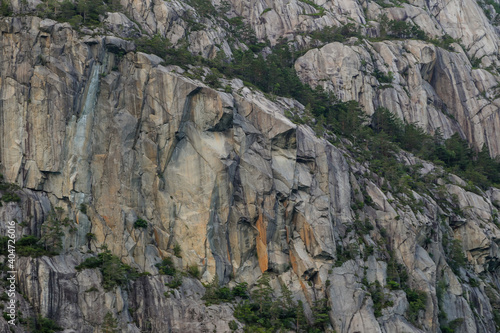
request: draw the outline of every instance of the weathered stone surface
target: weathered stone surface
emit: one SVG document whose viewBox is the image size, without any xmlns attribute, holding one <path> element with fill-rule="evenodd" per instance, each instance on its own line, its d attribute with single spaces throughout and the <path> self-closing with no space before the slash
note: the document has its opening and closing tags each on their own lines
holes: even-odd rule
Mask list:
<svg viewBox="0 0 500 333">
<path fill-rule="evenodd" d="M 329 300 L 331 328 L 339 332 L 434 332 L 456 319 L 457 332 L 494 332 L 500 259 L 498 217 L 500 193 L 496 188 L 477 194 L 467 191 L 468 184 L 455 176 L 444 176 L 441 169 L 425 161 L 420 173 L 438 178 L 423 192 L 391 193 L 366 165 L 352 159 L 347 142 L 334 146 L 306 126 L 297 126 L 284 116 L 285 110 L 305 108 L 296 101 L 280 98 L 273 101 L 243 85 L 241 80 L 228 81 L 234 93 L 219 92 L 183 75 L 184 69 L 163 65 L 160 57 L 135 52 L 134 44 L 123 37 L 139 36 L 137 29 L 167 37 L 175 44 L 187 36 L 190 51 L 212 59 L 221 50 L 230 57 L 227 27 L 214 17 L 202 17 L 184 1 L 121 1 L 130 16 L 113 12 L 103 20 L 113 36 L 81 36 L 67 23 L 27 16 L 0 19 L 0 170 L 6 182 L 18 184 L 21 201 L 1 204 L 0 220 L 17 220 L 20 234 L 42 235 L 42 227 L 54 207 L 60 207 L 69 224 L 63 227 L 62 252 L 57 257 L 19 258 L 18 285 L 25 297 L 20 306 L 29 317 L 37 312 L 53 319 L 68 332 L 100 332 L 105 315 L 112 312 L 122 332 L 229 332 L 234 310 L 231 304 L 205 306 L 201 298 L 206 290 L 198 280 L 186 277 L 178 291 L 164 286 L 173 278 L 160 275 L 154 264 L 169 256 L 179 270 L 197 267 L 203 282 L 211 282 L 216 275 L 221 283 L 254 282 L 267 270 L 276 295 L 284 283 L 292 292 L 294 299 L 304 301 L 306 315 L 311 321 L 313 302 L 325 297 Z M 336 92 L 342 100 L 358 100 L 369 114 L 383 105 L 408 122 L 416 122 L 431 133 L 439 128 L 446 138 L 459 131 L 478 148 L 487 143 L 493 156 L 500 152 L 498 101 L 496 97 L 497 76 L 483 69 L 472 69 L 468 56 L 481 57 L 482 67 L 497 65 L 497 34 L 474 2 L 422 4 L 418 1 L 391 8 L 348 1 L 320 1 L 315 4 L 325 7 L 324 15 L 312 15 L 318 10 L 303 1 L 229 1 L 228 17 L 243 15 L 261 41 L 268 38 L 273 46 L 282 37 L 293 39 L 297 45 L 306 46 L 310 39 L 296 34 L 351 21 L 368 25 L 364 31 L 373 37 L 380 33 L 380 24 L 372 20 L 385 13 L 388 18 L 416 22 L 430 35 L 438 37 L 446 33 L 462 40 L 468 55 L 455 45 L 456 53 L 419 40 L 333 43 L 311 50 L 296 61 L 295 68 L 304 81 Z M 75 266 L 91 255 L 88 251 L 99 252 L 104 244 L 124 263 L 152 275 L 139 277 L 125 288 L 103 290 L 99 269 L 76 271 Z M 425 305 L 413 323 L 407 318 L 411 305 L 406 291 L 389 285 L 396 267 L 400 276 L 407 276 L 404 287 L 425 292 Z M 376 318 L 370 284 L 379 283 L 388 302 Z M 397 159 L 408 166 L 423 163 L 404 151 Z M 379 84 L 374 69 L 395 77 L 390 85 Z M 466 257 L 466 267 L 453 267 L 454 250 Z M 190 31 L 188 15 L 193 15 L 206 29 Z M 12 1 L 15 10 L 38 3 Z M 138 217 L 148 222 L 147 228 L 134 228 Z M 0 333 L 9 329 L 0 317 Z M 445 313 L 448 320 L 439 322 L 439 312 Z M 5 224 L 0 224 L 0 235 L 5 235 Z"/>
<path fill-rule="evenodd" d="M 470 70 L 469 61 L 465 54 L 446 51 L 429 43 L 413 40 L 406 41 L 390 41 L 371 43 L 365 42 L 358 46 L 351 46 L 338 43 L 328 44 L 319 49 L 313 49 L 297 60 L 295 67 L 302 79 L 312 85 L 320 84 L 326 89 L 334 91 L 342 100 L 358 100 L 368 114 L 372 114 L 377 107 L 385 107 L 402 119 L 409 123 L 415 123 L 431 133 L 439 129 L 446 138 L 457 132 L 463 135 L 478 148 L 487 143 L 492 155 L 499 155 L 497 131 L 499 114 L 496 100 L 482 97 L 491 92 L 497 81 L 492 74 L 482 70 Z M 394 77 L 390 85 L 380 83 L 372 72 L 376 69 Z"/>
</svg>

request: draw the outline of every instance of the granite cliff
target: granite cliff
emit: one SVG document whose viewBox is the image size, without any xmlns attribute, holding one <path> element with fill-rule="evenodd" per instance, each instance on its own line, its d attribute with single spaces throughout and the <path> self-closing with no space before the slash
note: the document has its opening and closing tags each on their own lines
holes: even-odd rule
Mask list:
<svg viewBox="0 0 500 333">
<path fill-rule="evenodd" d="M 206 302 L 210 282 L 233 289 L 245 283 L 255 291 L 264 272 L 275 298 L 290 292 L 294 305 L 301 301 L 305 323 L 321 332 L 495 332 L 500 328 L 499 229 L 500 189 L 480 188 L 437 165 L 400 150 L 393 157 L 404 167 L 413 185 L 388 183 L 367 160 L 359 159 L 359 148 L 349 140 L 335 135 L 316 135 L 313 121 L 292 122 L 288 117 L 308 114 L 307 107 L 293 99 L 265 94 L 237 78 L 220 78 L 226 89 L 208 85 L 210 69 L 199 65 L 185 66 L 166 65 L 160 56 L 139 52 L 135 41 L 141 36 L 166 36 L 174 48 L 185 45 L 191 53 L 210 60 L 222 54 L 230 60 L 236 50 L 249 48 L 242 32 L 210 10 L 241 20 L 256 42 L 265 42 L 260 52 L 269 54 L 283 38 L 304 52 L 293 65 L 303 82 L 335 93 L 341 101 L 357 100 L 368 116 L 381 106 L 432 134 L 439 128 L 445 139 L 457 132 L 477 150 L 487 144 L 491 157 L 500 155 L 498 80 L 498 30 L 494 2 L 486 3 L 464 0 L 426 2 L 340 1 L 253 1 L 201 2 L 121 0 L 121 11 L 103 14 L 97 27 L 85 27 L 47 18 L 40 14 L 44 1 L 9 1 L 9 16 L 0 17 L 0 194 L 0 234 L 6 235 L 6 221 L 16 221 L 18 237 L 32 235 L 46 246 L 25 241 L 17 262 L 19 320 L 14 328 L 0 317 L 0 332 L 30 332 L 33 318 L 50 318 L 64 332 L 242 332 L 250 327 L 234 309 L 242 299 L 230 302 Z M 321 42 L 308 36 L 313 32 L 350 23 L 371 39 L 352 37 L 343 42 Z M 397 21 L 419 26 L 426 38 L 385 37 L 386 22 Z M 111 274 L 118 271 L 128 280 L 109 283 Z M 318 321 L 318 302 L 326 301 L 323 321 Z M 305 331 L 292 322 L 288 331 Z M 106 259 L 111 266 L 113 272 L 103 269 Z M 166 265 L 178 273 L 168 275 Z M 49 254 L 50 243 L 58 250 Z"/>
</svg>

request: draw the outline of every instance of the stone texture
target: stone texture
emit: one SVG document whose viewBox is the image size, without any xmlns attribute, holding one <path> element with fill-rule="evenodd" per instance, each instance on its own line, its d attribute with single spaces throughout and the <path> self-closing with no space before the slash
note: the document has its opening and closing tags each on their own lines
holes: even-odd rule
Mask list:
<svg viewBox="0 0 500 333">
<path fill-rule="evenodd" d="M 221 50 L 230 57 L 227 28 L 215 17 L 202 17 L 184 1 L 121 1 L 129 16 L 112 12 L 104 22 L 113 35 L 80 35 L 67 23 L 27 16 L 0 18 L 0 170 L 6 182 L 19 184 L 20 203 L 4 203 L 0 208 L 1 221 L 17 220 L 19 233 L 40 236 L 51 210 L 59 206 L 70 222 L 64 227 L 63 250 L 57 257 L 19 258 L 18 284 L 24 296 L 20 305 L 27 316 L 38 312 L 53 319 L 68 332 L 100 332 L 104 316 L 110 311 L 116 318 L 121 332 L 228 332 L 234 309 L 232 304 L 205 306 L 201 298 L 206 290 L 198 280 L 186 277 L 178 291 L 164 286 L 173 278 L 159 275 L 155 264 L 170 256 L 179 270 L 197 266 L 205 283 L 217 276 L 222 284 L 253 283 L 266 271 L 270 273 L 274 291 L 284 282 L 297 300 L 303 300 L 308 318 L 315 300 L 328 297 L 331 328 L 338 332 L 436 332 L 450 321 L 464 319 L 457 332 L 495 332 L 494 317 L 499 264 L 498 189 L 473 194 L 459 177 L 443 175 L 440 168 L 425 162 L 421 173 L 437 177 L 424 193 L 393 193 L 381 190 L 383 181 L 351 157 L 349 143 L 333 145 L 306 126 L 294 124 L 283 115 L 288 109 L 305 109 L 298 102 L 278 97 L 274 102 L 244 86 L 240 80 L 231 80 L 233 94 L 215 90 L 182 75 L 183 69 L 163 66 L 158 56 L 134 52 L 136 46 L 122 37 L 137 36 L 137 28 L 167 37 L 175 44 L 187 36 L 191 51 L 212 58 Z M 461 39 L 468 51 L 451 52 L 418 40 L 333 43 L 311 50 L 297 60 L 295 68 L 304 81 L 334 91 L 344 100 L 357 99 L 369 115 L 379 106 L 385 106 L 407 122 L 416 122 L 432 133 L 439 128 L 447 138 L 457 131 L 478 147 L 487 142 L 493 156 L 499 153 L 497 77 L 484 69 L 472 69 L 468 56 L 482 57 L 482 67 L 496 64 L 497 35 L 475 2 L 403 4 L 399 7 L 383 8 L 373 2 L 329 1 L 315 3 L 326 8 L 323 16 L 310 16 L 318 10 L 302 1 L 252 2 L 230 1 L 227 16 L 244 16 L 260 40 L 268 38 L 273 45 L 281 37 L 293 39 L 297 45 L 308 46 L 309 39 L 296 33 L 349 22 L 364 24 L 385 13 L 391 18 L 415 22 L 433 36 L 448 34 Z M 152 275 L 141 276 L 125 288 L 104 291 L 99 270 L 75 271 L 75 266 L 105 245 L 124 263 Z M 426 292 L 425 306 L 414 323 L 407 320 L 410 305 L 405 291 L 388 288 L 389 255 L 408 272 L 408 287 Z M 367 284 L 379 282 L 391 302 L 377 319 Z M 458 241 L 468 264 L 454 272 L 450 267 L 450 250 L 444 242 L 445 235 Z M 375 69 L 395 75 L 392 85 L 381 85 L 373 73 Z M 191 12 L 206 29 L 189 32 L 186 13 Z M 401 163 L 415 165 L 423 162 L 402 151 Z M 367 220 L 374 228 L 360 235 L 356 225 Z M 138 217 L 149 222 L 146 229 L 133 228 Z M 365 32 L 376 35 L 379 28 L 372 20 Z M 447 322 L 439 322 L 439 311 L 446 313 Z M 11 2 L 17 11 L 24 5 L 18 0 Z M 9 329 L 0 317 L 0 333 Z M 182 259 L 173 255 L 179 245 Z M 0 235 L 5 235 L 5 224 L 0 225 Z M 341 259 L 350 250 L 350 261 Z"/>
</svg>

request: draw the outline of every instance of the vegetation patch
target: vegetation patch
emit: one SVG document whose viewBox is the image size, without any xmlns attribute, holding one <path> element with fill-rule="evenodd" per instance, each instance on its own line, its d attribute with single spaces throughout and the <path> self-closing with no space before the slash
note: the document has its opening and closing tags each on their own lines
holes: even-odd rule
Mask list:
<svg viewBox="0 0 500 333">
<path fill-rule="evenodd" d="M 14 191 L 19 190 L 19 186 L 15 184 L 5 182 L 3 174 L 0 173 L 0 195 L 1 193 L 0 202 L 0 208 L 2 205 L 1 201 L 8 203 L 9 202 L 20 202 L 21 200 L 19 196 Z"/>
<path fill-rule="evenodd" d="M 15 193 L 7 192 L 2 195 L 1 200 L 7 203 L 10 202 L 20 202 L 21 200 L 19 196 Z"/>
<path fill-rule="evenodd" d="M 421 310 L 425 310 L 426 307 L 427 295 L 425 292 L 418 290 L 407 289 L 405 290 L 409 306 L 406 315 L 410 322 L 415 323 L 417 322 L 419 314 Z"/>
<path fill-rule="evenodd" d="M 374 306 L 374 314 L 376 318 L 382 316 L 382 309 L 393 306 L 394 305 L 393 301 L 389 299 L 389 295 L 385 293 L 383 288 L 379 282 L 380 281 L 376 281 L 369 285 L 369 289 Z"/>
<path fill-rule="evenodd" d="M 60 207 L 56 207 L 56 209 L 50 212 L 47 220 L 42 225 L 42 236 L 39 238 L 33 235 L 25 235 L 16 241 L 16 251 L 19 256 L 36 257 L 58 255 L 62 248 L 62 238 L 64 234 L 63 227 L 68 227 L 70 222 L 68 218 L 62 218 L 62 210 Z M 8 243 L 9 237 L 4 236 L 0 238 L 0 254 L 7 255 Z"/>
<path fill-rule="evenodd" d="M 49 248 L 44 245 L 42 240 L 32 235 L 25 235 L 16 242 L 16 251 L 19 256 L 34 257 L 58 255 L 58 251 Z M 3 237 L 1 241 L 3 246 L 5 240 Z M 7 249 L 7 242 L 5 242 L 5 252 Z"/>
<path fill-rule="evenodd" d="M 375 69 L 373 73 L 373 74 L 375 77 L 379 82 L 380 83 L 392 83 L 394 77 L 393 73 L 389 71 L 387 74 L 384 73 L 377 69 Z"/>
<path fill-rule="evenodd" d="M 106 290 L 110 290 L 117 286 L 126 286 L 129 281 L 137 278 L 141 275 L 135 269 L 122 263 L 119 258 L 111 254 L 111 252 L 105 247 L 104 251 L 97 256 L 88 258 L 79 265 L 75 267 L 78 271 L 85 269 L 93 269 L 97 268 L 101 271 L 103 278 L 103 286 Z"/>
<path fill-rule="evenodd" d="M 69 22 L 74 27 L 78 27 L 82 24 L 88 26 L 96 26 L 100 24 L 100 16 L 104 16 L 106 12 L 116 12 L 122 9 L 119 0 L 77 0 L 75 1 L 65 0 L 61 2 L 49 0 L 43 0 L 37 7 L 37 15 L 41 17 L 53 19 L 62 22 Z"/>
<path fill-rule="evenodd" d="M 166 283 L 165 285 L 170 288 L 175 289 L 179 288 L 182 284 L 182 276 L 178 273 L 176 273 L 173 277 L 170 282 Z"/>
<path fill-rule="evenodd" d="M 339 267 L 341 266 L 346 262 L 350 260 L 356 259 L 356 258 L 359 254 L 359 246 L 357 242 L 352 242 L 354 243 L 349 243 L 344 249 L 342 246 L 338 245 L 336 249 L 337 249 L 336 253 L 337 259 L 335 263 L 335 267 Z"/>
<path fill-rule="evenodd" d="M 148 226 L 148 222 L 145 220 L 141 218 L 138 218 L 134 223 L 134 228 L 138 229 L 141 228 L 147 228 Z"/>
<path fill-rule="evenodd" d="M 247 324 L 244 328 L 244 332 L 275 332 L 279 330 L 294 330 L 298 332 L 320 333 L 325 331 L 329 323 L 328 311 L 330 310 L 327 299 L 320 299 L 315 302 L 312 308 L 313 321 L 312 324 L 307 323 L 304 313 L 303 303 L 301 301 L 295 302 L 289 289 L 282 285 L 281 296 L 275 300 L 273 297 L 269 276 L 265 274 L 257 281 L 255 289 L 251 292 L 251 298 L 241 301 L 235 308 L 234 316 L 241 322 Z"/>
<path fill-rule="evenodd" d="M 310 33 L 310 37 L 314 40 L 324 43 L 341 42 L 341 43 L 345 42 L 352 37 L 363 38 L 359 30 L 354 23 L 348 23 L 339 27 L 333 26 L 329 26 L 324 28 L 320 30 L 316 30 Z"/>
<path fill-rule="evenodd" d="M 175 244 L 173 249 L 174 253 L 175 256 L 179 258 L 183 257 L 182 256 L 181 254 L 182 254 L 181 246 L 179 244 Z"/>
<path fill-rule="evenodd" d="M 199 269 L 198 265 L 190 265 L 192 266 L 188 266 L 187 271 L 188 274 L 197 279 L 200 279 L 201 277 L 201 273 Z"/>
<path fill-rule="evenodd" d="M 438 130 L 434 136 L 425 133 L 421 128 L 414 124 L 406 124 L 385 108 L 378 108 L 373 115 L 370 127 L 373 132 L 364 133 L 374 138 L 368 143 L 369 151 L 375 154 L 370 156 L 372 166 L 375 166 L 374 171 L 385 177 L 394 185 L 403 182 L 406 186 L 416 190 L 420 189 L 412 178 L 405 181 L 400 177 L 412 173 L 390 156 L 399 149 L 404 149 L 426 160 L 432 161 L 434 164 L 443 166 L 449 171 L 469 180 L 474 184 L 483 189 L 500 184 L 500 161 L 491 158 L 486 144 L 480 152 L 475 152 L 457 133 L 445 141 Z M 389 157 L 390 161 L 384 157 Z"/>
<path fill-rule="evenodd" d="M 26 324 L 29 332 L 36 333 L 53 333 L 62 330 L 62 328 L 58 326 L 54 320 L 40 316 L 38 316 L 28 320 Z"/>
<path fill-rule="evenodd" d="M 173 276 L 175 275 L 177 271 L 174 266 L 172 259 L 167 257 L 168 258 L 163 259 L 162 262 L 155 265 L 158 269 L 160 274 L 165 275 Z"/>
<path fill-rule="evenodd" d="M 6 0 L 1 0 L 0 3 L 0 17 L 3 16 L 11 16 L 12 14 L 12 9 L 10 6 L 8 1 Z"/>
<path fill-rule="evenodd" d="M 383 19 L 382 22 L 382 28 L 386 30 L 387 35 L 391 37 L 396 38 L 406 39 L 411 38 L 423 40 L 427 40 L 427 36 L 423 30 L 418 26 L 405 21 L 401 21 L 393 20 L 387 21 Z"/>
<path fill-rule="evenodd" d="M 232 289 L 226 286 L 220 286 L 218 277 L 216 275 L 210 284 L 203 285 L 206 289 L 205 295 L 202 298 L 205 302 L 206 305 L 217 304 L 234 301 L 238 297 L 242 299 L 248 299 L 249 295 L 247 290 L 248 284 L 244 282 L 238 284 Z"/>
<path fill-rule="evenodd" d="M 319 12 L 310 14 L 306 14 L 304 15 L 317 16 L 323 16 L 325 13 L 325 9 L 321 6 L 320 6 L 313 2 L 315 1 L 307 0 L 298 0 L 300 1 L 311 6 L 317 10 Z"/>
<path fill-rule="evenodd" d="M 118 320 L 112 315 L 113 314 L 109 312 L 105 315 L 103 325 L 102 324 L 102 329 L 103 333 L 112 333 L 119 332 L 118 325 Z"/>
<path fill-rule="evenodd" d="M 460 275 L 459 268 L 465 268 L 467 264 L 467 259 L 465 255 L 463 250 L 461 241 L 456 239 L 451 239 L 447 234 L 443 234 L 442 243 L 444 249 L 446 254 L 446 260 L 448 264 L 453 271 L 456 275 Z"/>
</svg>

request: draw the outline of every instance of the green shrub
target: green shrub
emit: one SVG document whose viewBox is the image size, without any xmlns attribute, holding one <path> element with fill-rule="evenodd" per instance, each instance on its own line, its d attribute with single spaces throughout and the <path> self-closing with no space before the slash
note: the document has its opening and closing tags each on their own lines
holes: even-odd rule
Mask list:
<svg viewBox="0 0 500 333">
<path fill-rule="evenodd" d="M 96 235 L 93 233 L 87 233 L 86 236 L 87 241 L 89 242 L 96 239 Z"/>
<path fill-rule="evenodd" d="M 272 294 L 273 290 L 270 285 L 269 275 L 264 274 L 256 283 L 250 298 L 239 303 L 235 307 L 234 316 L 241 322 L 245 324 L 244 332 L 276 332 L 282 330 L 286 331 L 291 330 L 295 331 L 315 333 L 324 332 L 329 323 L 329 318 L 328 313 L 330 309 L 326 299 L 320 299 L 315 302 L 312 308 L 312 323 L 308 323 L 305 316 L 302 301 L 296 302 L 293 300 L 291 292 L 286 286 L 282 285 L 281 297 L 274 299 Z"/>
<path fill-rule="evenodd" d="M 167 257 L 168 258 L 163 259 L 162 262 L 155 265 L 159 270 L 159 272 L 160 274 L 173 276 L 176 274 L 176 270 L 173 263 L 172 259 Z"/>
<path fill-rule="evenodd" d="M 75 267 L 78 271 L 85 269 L 90 269 L 99 268 L 102 266 L 103 262 L 102 258 L 98 257 L 92 257 L 85 259 L 85 261 Z"/>
<path fill-rule="evenodd" d="M 135 279 L 140 275 L 137 271 L 129 266 L 122 263 L 119 258 L 111 254 L 109 250 L 105 249 L 105 251 L 101 253 L 96 257 L 91 257 L 86 259 L 79 265 L 75 267 L 78 270 L 99 268 L 103 277 L 103 286 L 106 290 L 110 290 L 117 286 L 124 286 L 131 280 Z"/>
<path fill-rule="evenodd" d="M 206 305 L 217 304 L 224 302 L 230 302 L 234 299 L 233 295 L 231 291 L 228 287 L 219 287 L 219 280 L 217 274 L 210 284 L 205 285 L 206 290 L 204 295 L 202 298 L 205 302 Z"/>
<path fill-rule="evenodd" d="M 495 325 L 497 329 L 500 328 L 500 313 L 498 309 L 493 309 L 493 319 L 495 323 Z"/>
<path fill-rule="evenodd" d="M 43 0 L 42 3 L 37 6 L 37 14 L 38 16 L 50 18 L 62 22 L 68 22 L 75 28 L 82 24 L 90 26 L 96 26 L 100 24 L 100 17 L 105 15 L 106 12 L 121 11 L 120 0 L 78 0 L 74 1 L 66 0 L 60 2 L 47 0 Z"/>
<path fill-rule="evenodd" d="M 391 290 L 395 290 L 400 289 L 400 287 L 399 283 L 398 283 L 394 281 L 390 280 L 389 282 L 388 280 L 388 286 Z"/>
<path fill-rule="evenodd" d="M 233 299 L 233 295 L 230 288 L 225 286 L 226 287 L 222 287 L 217 290 L 217 297 L 222 300 L 226 300 L 229 301 Z"/>
<path fill-rule="evenodd" d="M 419 312 L 427 307 L 426 306 L 427 294 L 423 291 L 410 289 L 405 289 L 407 299 L 409 303 L 409 307 L 406 313 L 407 318 L 413 323 L 417 323 Z"/>
<path fill-rule="evenodd" d="M 84 214 L 87 214 L 87 205 L 83 203 L 81 204 L 80 205 L 80 209 L 79 207 L 80 211 Z"/>
<path fill-rule="evenodd" d="M 467 258 L 465 257 L 461 242 L 459 240 L 453 239 L 448 245 L 445 249 L 447 255 L 446 259 L 451 269 L 458 275 L 460 267 L 464 267 L 467 263 Z"/>
<path fill-rule="evenodd" d="M 175 256 L 179 258 L 183 257 L 181 255 L 181 248 L 179 244 L 175 244 L 173 249 L 174 253 Z"/>
<path fill-rule="evenodd" d="M 32 235 L 25 235 L 20 238 L 16 243 L 16 251 L 19 256 L 32 257 L 38 257 L 46 255 L 49 256 L 58 254 L 53 250 L 49 250 L 42 245 L 42 241 L 38 238 Z"/>
<path fill-rule="evenodd" d="M 337 259 L 334 266 L 338 267 L 342 266 L 344 263 L 350 260 L 355 259 L 359 254 L 359 247 L 357 243 L 350 243 L 344 248 L 341 246 L 337 246 Z"/>
<path fill-rule="evenodd" d="M 50 212 L 46 221 L 42 224 L 41 229 L 41 235 L 40 242 L 46 250 L 50 250 L 55 253 L 59 252 L 62 248 L 62 238 L 64 235 L 63 227 L 68 226 L 70 222 L 68 218 L 61 218 L 64 211 L 61 207 L 56 207 Z"/>
<path fill-rule="evenodd" d="M 328 326 L 330 322 L 329 317 L 329 312 L 331 309 L 328 304 L 328 300 L 326 299 L 320 299 L 315 301 L 313 306 L 311 310 L 312 310 L 314 322 L 314 328 L 319 329 L 323 332 L 325 332 L 327 327 Z"/>
<path fill-rule="evenodd" d="M 362 235 L 367 235 L 371 232 L 370 231 L 374 229 L 373 225 L 371 223 L 368 219 L 364 219 L 366 220 L 363 222 L 359 220 L 355 220 L 354 222 L 354 226 L 357 232 Z"/>
<path fill-rule="evenodd" d="M 30 332 L 35 333 L 53 333 L 62 330 L 62 328 L 57 325 L 52 319 L 41 317 L 43 316 L 39 316 L 35 318 L 30 318 L 32 319 L 28 321 L 27 325 Z"/>
<path fill-rule="evenodd" d="M 205 76 L 204 82 L 211 87 L 215 89 L 216 89 L 222 86 L 221 85 L 219 80 L 221 77 L 220 73 L 218 73 L 217 69 L 213 68 L 212 68 L 211 72 Z"/>
<path fill-rule="evenodd" d="M 429 43 L 430 42 L 437 46 L 447 50 L 449 51 L 453 51 L 453 46 L 452 48 L 451 44 L 459 42 L 457 40 L 453 39 L 450 35 L 446 34 L 439 39 L 429 39 Z"/>
<path fill-rule="evenodd" d="M 382 316 L 382 309 L 393 305 L 393 302 L 389 300 L 387 295 L 384 292 L 383 288 L 380 284 L 379 281 L 375 281 L 375 282 L 369 285 L 369 288 L 371 296 L 373 302 L 374 312 L 375 317 L 379 317 Z"/>
<path fill-rule="evenodd" d="M 21 201 L 20 197 L 16 194 L 15 193 L 7 192 L 2 195 L 1 200 L 5 202 L 19 202 Z"/>
<path fill-rule="evenodd" d="M 380 83 L 392 83 L 394 77 L 393 73 L 389 71 L 387 74 L 385 74 L 378 69 L 375 69 L 373 73 L 373 74 L 375 77 L 379 82 Z"/>
<path fill-rule="evenodd" d="M 403 289 L 407 287 L 408 273 L 405 266 L 402 264 L 397 263 L 392 252 L 389 250 L 389 259 L 387 263 L 387 282 L 390 289 L 394 290 L 399 289 Z"/>
<path fill-rule="evenodd" d="M 148 37 L 144 37 L 135 41 L 137 47 L 137 51 L 141 52 L 154 54 L 164 59 L 168 54 L 168 49 L 172 47 L 170 42 L 165 38 L 157 34 L 150 38 Z"/>
<path fill-rule="evenodd" d="M 148 226 L 148 222 L 146 220 L 139 218 L 135 221 L 134 226 L 134 228 L 138 229 L 141 228 L 147 228 Z"/>
<path fill-rule="evenodd" d="M 441 325 L 441 329 L 442 333 L 454 333 L 458 327 L 459 327 L 463 324 L 464 320 L 463 318 L 458 318 L 456 319 L 451 321 L 446 325 Z"/>
<path fill-rule="evenodd" d="M 118 323 L 117 319 L 113 317 L 112 313 L 109 312 L 105 315 L 102 327 L 102 332 L 105 333 L 114 333 L 119 332 L 118 327 Z"/>
<path fill-rule="evenodd" d="M 201 61 L 201 57 L 193 56 L 187 49 L 187 44 L 178 45 L 175 49 L 168 39 L 157 34 L 152 37 L 145 36 L 135 40 L 134 41 L 137 47 L 137 51 L 141 52 L 154 54 L 164 59 L 164 63 L 167 65 L 176 65 L 187 68 L 187 65 L 195 65 Z"/>
<path fill-rule="evenodd" d="M 188 0 L 187 3 L 191 6 L 196 9 L 196 11 L 199 15 L 203 17 L 212 16 L 217 16 L 218 14 L 217 10 L 215 8 L 212 4 L 210 0 Z"/>
<path fill-rule="evenodd" d="M 232 293 L 234 297 L 240 297 L 244 299 L 248 298 L 249 297 L 248 292 L 248 284 L 245 282 L 241 282 L 243 283 L 239 283 L 233 288 Z"/>
<path fill-rule="evenodd" d="M 82 16 L 77 14 L 68 19 L 68 23 L 73 27 L 76 28 L 80 26 L 83 22 L 84 20 Z"/>
<path fill-rule="evenodd" d="M 434 137 L 427 134 L 420 128 L 414 124 L 406 124 L 385 108 L 378 108 L 373 115 L 370 127 L 373 132 L 367 131 L 363 132 L 368 147 L 367 158 L 370 162 L 371 169 L 379 175 L 383 177 L 400 192 L 408 192 L 409 187 L 421 193 L 423 183 L 415 181 L 415 177 L 420 177 L 418 173 L 401 164 L 394 158 L 394 154 L 401 148 L 411 152 L 421 158 L 432 161 L 436 164 L 444 165 L 448 171 L 456 174 L 472 182 L 468 188 L 477 192 L 476 185 L 485 190 L 493 184 L 500 184 L 500 161 L 492 159 L 489 155 L 489 148 L 485 145 L 480 152 L 476 153 L 471 149 L 466 141 L 456 134 L 444 141 L 441 132 L 437 130 Z"/>
<path fill-rule="evenodd" d="M 300 1 L 307 4 L 311 6 L 317 10 L 318 10 L 318 13 L 308 14 L 305 15 L 316 16 L 323 16 L 325 12 L 325 9 L 322 7 L 316 4 L 314 1 L 310 0 L 298 0 Z"/>
<path fill-rule="evenodd" d="M 11 239 L 7 236 L 0 236 L 0 255 L 8 255 L 8 240 Z"/>
<path fill-rule="evenodd" d="M 204 295 L 202 298 L 205 302 L 206 305 L 215 304 L 219 304 L 223 302 L 232 302 L 237 297 L 248 299 L 248 293 L 247 289 L 248 283 L 244 282 L 237 284 L 232 290 L 226 286 L 219 286 L 219 280 L 217 276 L 215 276 L 210 284 L 205 285 L 206 290 Z"/>
<path fill-rule="evenodd" d="M 426 40 L 427 36 L 424 31 L 417 26 L 404 21 L 390 20 L 387 25 L 387 28 L 389 32 L 388 34 L 393 37 L 398 38 L 402 38 L 406 39 L 409 38 L 413 38 L 422 40 Z"/>
<path fill-rule="evenodd" d="M 190 265 L 187 270 L 188 274 L 189 274 L 193 277 L 197 279 L 201 278 L 201 273 L 199 269 L 198 265 Z"/>
<path fill-rule="evenodd" d="M 232 331 L 236 331 L 238 328 L 238 324 L 235 322 L 237 321 L 231 320 L 228 325 L 229 327 Z"/>
<path fill-rule="evenodd" d="M 480 284 L 478 280 L 473 278 L 470 278 L 469 281 L 469 285 L 472 287 L 480 287 Z"/>
<path fill-rule="evenodd" d="M 360 38 L 361 35 L 358 29 L 354 23 L 349 23 L 345 25 L 340 27 L 329 26 L 322 29 L 311 32 L 310 35 L 313 40 L 318 40 L 324 43 L 339 42 L 343 42 L 347 41 L 350 37 L 356 37 Z"/>
<path fill-rule="evenodd" d="M 11 9 L 7 0 L 1 0 L 0 3 L 0 17 L 3 16 L 11 16 L 12 14 L 12 9 Z"/>
<path fill-rule="evenodd" d="M 166 286 L 170 288 L 175 289 L 179 288 L 182 284 L 182 278 L 180 274 L 175 274 L 175 275 L 172 280 L 168 283 L 165 284 Z"/>
</svg>

